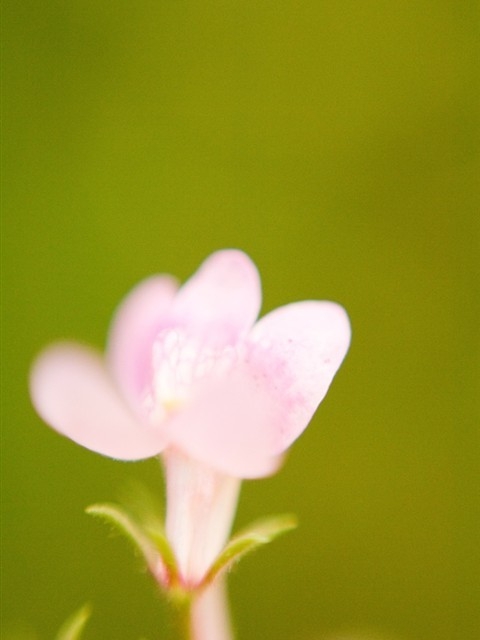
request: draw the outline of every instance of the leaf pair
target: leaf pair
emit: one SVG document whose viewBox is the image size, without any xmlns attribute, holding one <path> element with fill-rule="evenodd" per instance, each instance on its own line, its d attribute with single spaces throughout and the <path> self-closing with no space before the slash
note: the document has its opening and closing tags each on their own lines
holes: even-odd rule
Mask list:
<svg viewBox="0 0 480 640">
<path fill-rule="evenodd" d="M 98 517 L 111 524 L 131 541 L 144 560 L 148 569 L 158 584 L 172 597 L 187 596 L 191 593 L 192 587 L 186 588 L 179 572 L 173 551 L 160 524 L 143 524 L 121 506 L 113 503 L 94 504 L 86 509 L 87 513 Z M 210 584 L 221 574 L 228 571 L 242 558 L 256 549 L 269 543 L 281 535 L 297 527 L 296 517 L 291 514 L 283 514 L 269 517 L 256 521 L 233 537 L 218 556 L 200 583 L 193 589 L 196 593 Z"/>
</svg>

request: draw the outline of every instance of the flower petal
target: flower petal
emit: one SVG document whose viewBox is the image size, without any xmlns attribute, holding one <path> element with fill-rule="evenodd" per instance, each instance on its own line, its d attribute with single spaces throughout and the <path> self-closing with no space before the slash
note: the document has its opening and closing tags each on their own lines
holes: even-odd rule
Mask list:
<svg viewBox="0 0 480 640">
<path fill-rule="evenodd" d="M 273 431 L 272 426 L 278 423 L 276 398 L 268 394 L 244 365 L 238 365 L 228 375 L 207 380 L 196 385 L 195 392 L 189 402 L 170 417 L 165 426 L 171 445 L 175 446 L 191 457 L 199 460 L 226 474 L 241 478 L 252 478 L 270 475 L 277 471 L 282 461 L 279 457 L 272 454 L 274 448 Z"/>
<path fill-rule="evenodd" d="M 149 381 L 151 373 L 151 354 L 152 344 L 158 331 L 168 320 L 170 308 L 178 287 L 174 278 L 164 275 L 158 275 L 146 279 L 134 288 L 121 304 L 114 317 L 110 331 L 107 352 L 107 359 L 112 370 L 113 375 L 121 390 L 134 409 L 138 410 L 141 395 Z"/>
<path fill-rule="evenodd" d="M 351 334 L 350 324 L 345 309 L 332 302 L 304 301 L 283 306 L 266 315 L 253 328 L 249 338 L 252 348 L 248 358 L 252 373 L 262 379 L 267 394 L 274 396 L 279 408 L 276 425 L 269 425 L 273 429 L 274 447 L 272 453 L 281 453 L 301 434 L 308 424 L 327 391 L 333 378 L 348 350 Z"/>
<path fill-rule="evenodd" d="M 281 461 L 279 457 L 304 430 L 327 391 L 330 384 L 347 351 L 350 340 L 350 325 L 344 309 L 333 302 L 300 302 L 282 307 L 270 313 L 256 324 L 249 336 L 245 357 L 226 377 L 211 380 L 197 387 L 195 395 L 188 407 L 184 407 L 168 426 L 170 440 L 192 456 L 200 459 L 229 474 L 246 478 L 268 475 L 277 469 Z"/>
<path fill-rule="evenodd" d="M 52 346 L 42 353 L 35 362 L 30 376 L 30 390 L 33 403 L 37 411 L 44 420 L 58 431 L 87 448 L 110 457 L 128 460 L 134 460 L 149 457 L 158 453 L 164 448 L 163 435 L 152 428 L 137 421 L 122 402 L 99 354 L 79 345 L 65 343 Z"/>
<path fill-rule="evenodd" d="M 271 313 L 257 323 L 248 337 L 244 355 L 228 373 L 201 381 L 196 385 L 190 402 L 170 418 L 165 426 L 170 442 L 191 456 L 211 465 L 224 473 L 244 478 L 261 477 L 275 472 L 281 464 L 281 455 L 306 427 L 318 405 L 325 395 L 333 377 L 347 351 L 350 338 L 350 326 L 345 311 L 338 305 L 328 302 L 300 302 L 282 307 Z"/>
<path fill-rule="evenodd" d="M 175 301 L 174 310 L 180 321 L 191 329 L 207 334 L 206 338 L 213 341 L 218 345 L 235 343 L 251 327 L 258 315 L 261 303 L 261 287 L 258 271 L 248 256 L 241 251 L 231 249 L 216 252 L 206 259 L 199 269 L 184 285 L 180 290 Z"/>
</svg>

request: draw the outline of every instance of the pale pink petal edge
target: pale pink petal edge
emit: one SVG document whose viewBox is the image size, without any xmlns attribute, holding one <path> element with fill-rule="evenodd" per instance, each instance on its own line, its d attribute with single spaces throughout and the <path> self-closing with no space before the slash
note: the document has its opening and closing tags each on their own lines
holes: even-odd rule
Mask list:
<svg viewBox="0 0 480 640">
<path fill-rule="evenodd" d="M 277 423 L 273 429 L 273 453 L 279 454 L 291 445 L 305 429 L 326 393 L 348 350 L 351 338 L 351 329 L 348 316 L 344 308 L 334 302 L 320 301 L 304 301 L 283 306 L 264 316 L 254 327 L 249 337 L 251 348 L 249 363 L 252 372 L 265 386 L 265 392 L 275 398 L 277 406 Z"/>
<path fill-rule="evenodd" d="M 64 435 L 81 445 L 91 450 L 116 459 L 135 460 L 150 457 L 160 452 L 165 446 L 163 435 L 158 431 L 137 421 L 119 395 L 108 374 L 101 356 L 93 350 L 73 343 L 59 343 L 48 348 L 38 356 L 33 365 L 30 376 L 30 391 L 33 405 L 45 422 Z"/>
<path fill-rule="evenodd" d="M 177 280 L 167 275 L 155 275 L 139 283 L 123 300 L 116 311 L 110 328 L 107 349 L 107 361 L 114 378 L 133 409 L 142 412 L 142 395 L 151 375 L 151 359 L 153 342 L 160 329 L 168 324 L 173 301 L 178 288 Z"/>
<path fill-rule="evenodd" d="M 234 343 L 249 330 L 257 318 L 261 304 L 261 285 L 258 270 L 250 258 L 240 250 L 228 249 L 215 252 L 207 258 L 189 280 L 182 286 L 177 295 L 174 306 L 175 314 L 179 321 L 187 327 L 189 331 L 203 331 L 205 339 L 212 339 L 218 344 Z"/>
</svg>

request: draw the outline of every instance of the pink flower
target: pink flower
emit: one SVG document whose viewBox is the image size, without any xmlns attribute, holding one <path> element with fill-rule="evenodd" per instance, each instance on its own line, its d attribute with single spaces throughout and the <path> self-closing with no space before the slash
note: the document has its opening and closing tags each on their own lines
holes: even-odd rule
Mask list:
<svg viewBox="0 0 480 640">
<path fill-rule="evenodd" d="M 266 475 L 274 469 L 280 456 L 304 430 L 324 396 L 348 348 L 350 337 L 349 323 L 344 309 L 332 302 L 304 301 L 280 307 L 255 323 L 262 302 L 258 272 L 249 258 L 238 250 L 225 250 L 212 254 L 194 275 L 179 289 L 171 276 L 156 275 L 139 284 L 123 301 L 114 318 L 109 337 L 106 358 L 86 347 L 69 343 L 50 346 L 36 359 L 31 376 L 31 393 L 34 406 L 42 418 L 55 429 L 87 448 L 113 458 L 132 460 L 153 456 L 172 447 L 229 475 L 246 478 Z"/>
<path fill-rule="evenodd" d="M 139 284 L 121 304 L 112 323 L 105 358 L 88 347 L 67 343 L 50 346 L 36 359 L 31 374 L 31 396 L 36 410 L 47 423 L 82 446 L 113 458 L 135 460 L 163 453 L 167 478 L 167 535 L 173 547 L 185 586 L 199 584 L 227 539 L 238 496 L 240 478 L 260 477 L 276 471 L 286 450 L 305 429 L 326 392 L 347 351 L 350 338 L 349 320 L 343 308 L 333 302 L 305 301 L 282 306 L 256 322 L 262 297 L 258 272 L 249 258 L 238 250 L 214 252 L 180 289 L 170 276 L 156 275 Z"/>
</svg>

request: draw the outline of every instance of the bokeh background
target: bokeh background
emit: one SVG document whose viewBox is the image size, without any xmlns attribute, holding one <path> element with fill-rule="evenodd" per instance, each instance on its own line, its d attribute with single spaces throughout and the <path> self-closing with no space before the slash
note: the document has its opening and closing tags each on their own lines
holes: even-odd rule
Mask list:
<svg viewBox="0 0 480 640">
<path fill-rule="evenodd" d="M 162 475 L 155 460 L 134 464 L 118 463 L 81 449 L 44 426 L 30 407 L 26 385 L 30 362 L 43 345 L 60 337 L 75 338 L 102 347 L 112 312 L 123 295 L 142 277 L 161 270 L 186 278 L 211 251 L 224 247 L 242 247 L 257 262 L 264 281 L 264 313 L 281 304 L 305 298 L 333 299 L 346 305 L 355 331 L 350 353 L 324 403 L 278 477 L 245 484 L 236 526 L 268 513 L 295 511 L 301 528 L 241 564 L 229 580 L 238 639 L 315 640 L 372 636 L 410 640 L 474 640 L 479 632 L 478 601 L 478 312 L 478 2 L 474 0 L 365 0 L 190 1 L 6 0 L 4 7 L 3 410 L 3 631 L 11 637 L 52 638 L 63 620 L 87 600 L 95 609 L 84 638 L 169 640 L 174 637 L 165 608 L 122 538 L 108 538 L 108 530 L 82 512 L 89 503 L 116 498 L 132 478 L 141 480 L 162 497 Z"/>
</svg>

